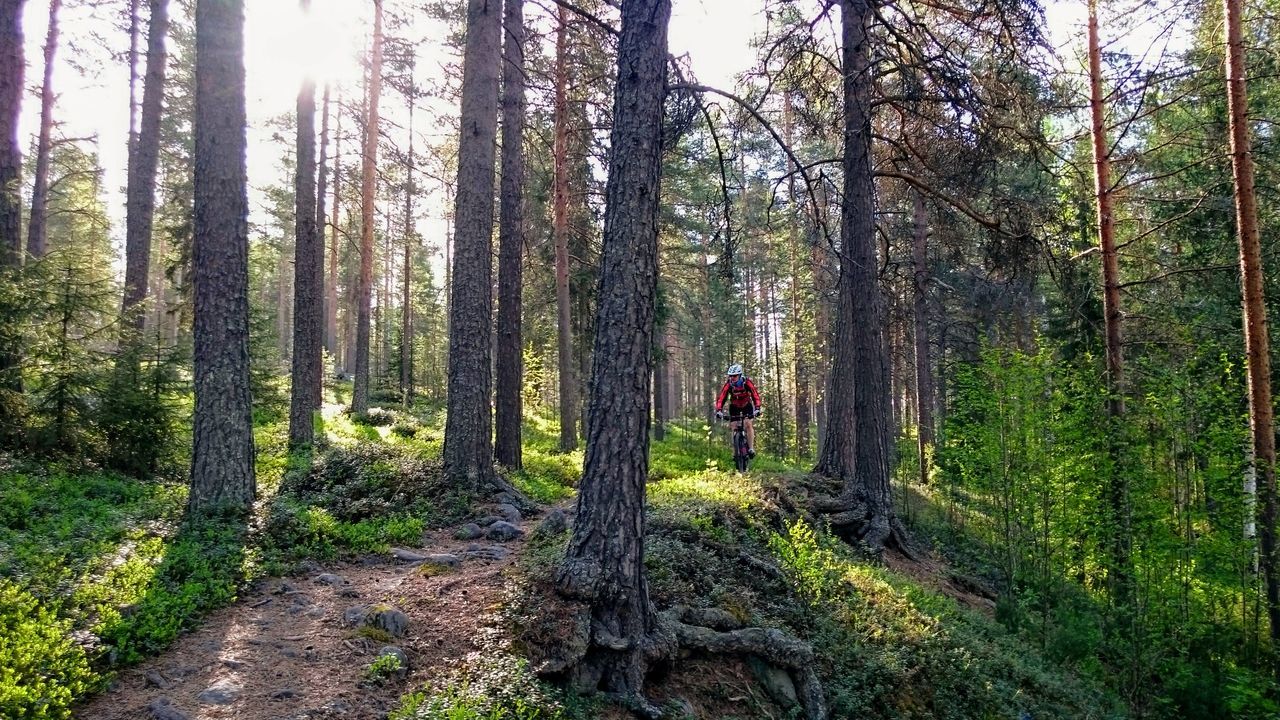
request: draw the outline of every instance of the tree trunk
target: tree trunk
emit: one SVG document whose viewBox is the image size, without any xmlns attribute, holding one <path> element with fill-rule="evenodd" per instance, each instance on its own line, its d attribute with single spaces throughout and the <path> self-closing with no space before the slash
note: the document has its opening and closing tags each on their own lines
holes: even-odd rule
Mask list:
<svg viewBox="0 0 1280 720">
<path fill-rule="evenodd" d="M 38 259 L 47 253 L 47 222 L 48 182 L 54 95 L 52 85 L 53 68 L 58 39 L 58 14 L 62 0 L 51 0 L 49 7 L 48 28 L 44 53 L 44 73 L 41 91 L 41 112 L 31 206 L 28 228 L 27 253 L 31 258 Z"/>
<path fill-rule="evenodd" d="M 332 354 L 329 320 L 331 316 L 329 289 L 326 279 L 325 264 L 325 246 L 327 217 L 326 198 L 328 183 L 328 139 L 330 127 L 330 86 L 326 82 L 322 102 L 322 114 L 316 200 L 316 233 L 320 247 L 319 251 L 320 261 L 316 269 L 316 285 L 322 290 L 321 315 L 322 349 L 328 349 Z M 315 407 L 319 408 L 323 404 L 324 364 L 322 351 L 320 364 L 321 379 L 316 388 Z"/>
<path fill-rule="evenodd" d="M 334 138 L 335 147 L 333 161 L 333 182 L 331 214 L 329 224 L 330 235 L 329 244 L 329 260 L 325 302 L 327 348 L 334 358 L 334 362 L 343 372 L 347 369 L 339 342 L 337 317 L 338 303 L 338 273 L 340 260 L 338 243 L 341 178 L 341 124 L 342 114 L 340 101 L 336 116 Z"/>
<path fill-rule="evenodd" d="M 790 292 L 790 318 L 792 329 L 794 408 L 796 427 L 796 460 L 802 462 L 809 457 L 810 449 L 810 411 L 808 353 L 810 339 L 806 337 L 807 323 L 802 320 L 800 314 L 800 268 L 797 249 L 799 225 L 802 219 L 801 213 L 797 211 L 798 205 L 795 181 L 796 166 L 788 161 L 788 199 L 792 209 L 792 216 L 789 226 Z M 791 95 L 784 94 L 784 142 L 790 147 L 793 143 L 793 129 L 794 125 Z"/>
<path fill-rule="evenodd" d="M 1122 350 L 1121 315 L 1119 304 L 1119 281 L 1114 226 L 1110 155 L 1105 133 L 1104 95 L 1096 0 L 1090 0 L 1088 7 L 1088 32 L 1090 80 L 1091 133 L 1095 174 L 1095 194 L 1099 243 L 1101 251 L 1104 286 L 1104 321 L 1108 390 L 1107 413 L 1112 429 L 1107 440 L 1112 463 L 1106 492 L 1112 522 L 1111 563 L 1108 574 L 1114 602 L 1121 607 L 1128 606 L 1131 598 L 1129 496 L 1127 473 L 1122 465 L 1124 451 L 1120 446 L 1120 432 L 1125 410 Z"/>
<path fill-rule="evenodd" d="M 668 412 L 667 401 L 668 378 L 670 365 L 667 351 L 665 331 L 658 331 L 658 342 L 655 347 L 655 358 L 652 384 L 653 400 L 653 436 L 655 440 L 660 441 L 665 439 L 665 424 Z"/>
<path fill-rule="evenodd" d="M 199 513 L 220 505 L 248 510 L 256 493 L 249 366 L 248 256 L 245 81 L 242 0 L 196 0 L 194 229 L 193 256 L 194 304 L 194 440 L 188 513 Z"/>
<path fill-rule="evenodd" d="M 21 267 L 21 201 L 20 196 L 22 160 L 18 142 L 18 130 L 23 92 L 24 58 L 24 40 L 22 30 L 23 0 L 0 3 L 0 272 L 15 272 Z M 20 341 L 17 337 L 0 337 L 0 391 L 15 394 L 22 393 L 21 351 Z M 17 430 L 14 417 L 0 423 L 0 428 L 6 435 Z"/>
<path fill-rule="evenodd" d="M 296 130 L 294 308 L 289 443 L 292 448 L 311 444 L 314 432 L 313 411 L 317 406 L 321 376 L 322 318 L 322 285 L 317 282 L 322 276 L 324 249 L 316 219 L 317 213 L 315 110 L 315 81 L 305 76 L 296 102 L 297 122 Z M 300 0 L 303 13 L 310 14 L 310 0 Z"/>
<path fill-rule="evenodd" d="M 405 408 L 409 406 L 413 392 L 412 350 L 414 337 L 411 288 L 412 270 L 412 250 L 415 237 L 412 200 L 414 191 L 413 179 L 414 157 L 414 141 L 413 120 L 416 92 L 413 83 L 414 61 L 411 57 L 408 99 L 409 120 L 408 127 L 408 146 L 406 170 L 403 264 L 400 360 L 400 388 Z"/>
<path fill-rule="evenodd" d="M 868 28 L 874 13 L 869 0 L 841 0 L 845 111 L 843 168 L 844 188 L 841 218 L 841 264 L 838 284 L 837 335 L 827 395 L 828 424 L 816 472 L 844 480 L 844 488 L 838 505 L 844 512 L 832 524 L 853 526 L 855 534 L 873 550 L 881 550 L 892 537 L 902 546 L 891 499 L 889 479 L 890 382 L 885 331 L 885 316 L 878 278 L 879 259 L 875 236 L 874 180 L 872 171 L 870 97 L 873 79 Z"/>
<path fill-rule="evenodd" d="M 525 85 L 523 0 L 504 0 L 504 46 L 502 113 L 502 162 L 499 241 L 499 258 L 496 378 L 496 426 L 495 459 L 507 468 L 518 469 L 522 467 L 521 433 L 522 407 L 522 334 L 521 321 L 522 291 L 522 251 L 524 243 L 523 192 L 524 175 L 523 130 L 525 119 Z"/>
<path fill-rule="evenodd" d="M 1251 143 L 1249 130 L 1242 20 L 1242 4 L 1240 0 L 1224 0 L 1226 23 L 1227 58 L 1226 64 L 1230 141 L 1242 280 L 1242 291 L 1252 440 L 1254 459 L 1261 492 L 1259 519 L 1261 539 L 1260 561 L 1266 584 L 1267 608 L 1273 645 L 1280 640 L 1280 582 L 1276 548 L 1276 461 L 1268 334 Z"/>
<path fill-rule="evenodd" d="M 568 239 L 569 231 L 568 143 L 569 137 L 567 87 L 567 68 L 569 12 L 562 4 L 559 8 L 559 22 L 556 33 L 556 42 L 553 159 L 553 234 L 555 246 L 555 268 L 557 312 L 560 431 L 560 450 L 565 451 L 576 449 L 578 440 L 577 425 L 578 383 L 572 343 L 572 324 L 570 299 Z"/>
<path fill-rule="evenodd" d="M 477 490 L 493 480 L 491 393 L 492 244 L 494 192 L 494 147 L 496 143 L 501 31 L 501 0 L 468 0 L 458 168 L 454 217 L 455 235 L 453 267 L 447 409 L 443 456 L 446 474 L 454 483 Z"/>
<path fill-rule="evenodd" d="M 130 44 L 127 59 L 129 66 L 129 131 L 126 157 L 133 158 L 137 137 L 138 114 L 139 110 L 137 93 L 138 79 L 137 65 L 138 61 L 140 37 L 140 25 L 139 10 L 142 0 L 129 0 L 129 36 Z"/>
<path fill-rule="evenodd" d="M 21 266 L 21 223 L 20 194 L 22 161 L 18 138 L 18 128 L 23 94 L 24 60 L 24 42 L 22 30 L 23 0 L 0 4 L 0 98 L 0 258 L 3 266 L 16 267 Z M 0 367 L 8 369 L 10 365 L 0 362 Z"/>
<path fill-rule="evenodd" d="M 165 80 L 166 42 L 169 27 L 168 0 L 149 0 L 150 14 L 147 43 L 147 56 L 139 130 L 133 154 L 129 159 L 126 195 L 126 244 L 125 285 L 121 312 L 136 330 L 142 330 L 145 313 L 130 311 L 147 299 L 155 199 L 156 171 L 158 166 Z"/>
<path fill-rule="evenodd" d="M 562 595 L 590 603 L 591 644 L 574 671 L 574 684 L 589 691 L 598 689 L 636 700 L 641 707 L 649 709 L 641 694 L 649 656 L 654 652 L 657 619 L 649 598 L 644 568 L 645 491 L 648 469 L 650 395 L 647 390 L 652 365 L 654 305 L 657 275 L 657 237 L 662 118 L 670 0 L 624 0 L 606 198 L 604 240 L 598 289 L 599 293 L 584 472 L 579 493 L 573 535 L 556 581 Z"/>
<path fill-rule="evenodd" d="M 929 457 L 935 444 L 933 411 L 934 397 L 931 354 L 928 339 L 928 317 L 927 294 L 929 275 L 927 260 L 927 243 L 928 229 L 923 196 L 917 191 L 912 191 L 914 230 L 912 258 L 914 267 L 914 297 L 913 310 L 915 345 L 917 424 L 920 481 L 927 484 L 929 476 Z"/>
<path fill-rule="evenodd" d="M 369 76 L 367 107 L 362 158 L 361 252 L 357 294 L 357 319 L 355 343 L 355 372 L 352 409 L 355 413 L 367 413 L 369 402 L 370 366 L 370 316 L 371 310 L 376 172 L 376 159 L 379 137 L 379 103 L 381 88 L 381 69 L 383 57 L 383 0 L 374 0 L 374 29 Z"/>
</svg>

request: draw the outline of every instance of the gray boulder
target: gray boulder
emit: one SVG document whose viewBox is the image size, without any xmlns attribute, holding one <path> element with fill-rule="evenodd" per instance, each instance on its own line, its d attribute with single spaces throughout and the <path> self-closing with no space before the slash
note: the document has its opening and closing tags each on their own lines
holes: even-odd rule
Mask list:
<svg viewBox="0 0 1280 720">
<path fill-rule="evenodd" d="M 783 709 L 789 709 L 798 705 L 799 701 L 794 682 L 789 673 L 785 670 L 772 665 L 753 655 L 748 658 L 748 663 L 757 679 L 772 699 Z"/>
<path fill-rule="evenodd" d="M 170 700 L 166 697 L 160 697 L 148 704 L 148 708 L 154 720 L 189 720 L 188 716 L 172 705 Z"/>
<path fill-rule="evenodd" d="M 517 523 L 522 520 L 522 516 L 519 510 L 515 505 L 507 503 L 502 503 L 497 506 L 496 511 L 499 516 L 504 520 L 510 523 Z"/>
<path fill-rule="evenodd" d="M 462 540 L 473 540 L 482 537 L 484 532 L 481 526 L 476 523 L 467 523 L 456 530 L 453 535 L 455 539 Z"/>
<path fill-rule="evenodd" d="M 562 534 L 567 528 L 567 519 L 563 510 L 557 508 L 546 515 L 536 527 L 533 534 L 536 537 L 553 537 Z"/>
<path fill-rule="evenodd" d="M 501 542 L 511 541 L 523 536 L 524 531 L 509 522 L 503 521 L 499 521 L 490 525 L 486 534 L 489 539 Z"/>
<path fill-rule="evenodd" d="M 223 679 L 214 683 L 199 694 L 198 699 L 204 704 L 226 705 L 235 701 L 243 691 L 243 686 L 228 679 Z"/>
<path fill-rule="evenodd" d="M 404 612 L 393 606 L 385 604 L 378 604 L 368 608 L 363 620 L 365 625 L 383 630 L 393 637 L 401 637 L 406 633 L 410 622 L 409 618 Z"/>
</svg>

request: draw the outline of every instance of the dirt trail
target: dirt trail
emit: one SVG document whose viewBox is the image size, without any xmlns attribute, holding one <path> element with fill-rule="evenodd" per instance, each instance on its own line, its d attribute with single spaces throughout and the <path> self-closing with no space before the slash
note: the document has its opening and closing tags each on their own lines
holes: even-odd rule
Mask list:
<svg viewBox="0 0 1280 720">
<path fill-rule="evenodd" d="M 215 613 L 161 655 L 122 672 L 112 689 L 94 698 L 74 714 L 84 720 L 195 720 L 233 718 L 241 720 L 336 718 L 382 718 L 395 707 L 399 696 L 438 674 L 452 660 L 475 650 L 474 640 L 488 613 L 500 600 L 511 568 L 523 545 L 523 538 L 501 543 L 488 540 L 453 540 L 453 528 L 425 536 L 423 547 L 410 549 L 421 554 L 453 554 L 461 563 L 455 568 L 442 570 L 432 563 L 408 562 L 386 554 L 348 563 L 334 563 L 297 577 L 263 579 L 234 604 Z M 369 637 L 344 616 L 357 606 L 391 604 L 409 617 L 406 635 L 384 642 Z M 409 675 L 374 687 L 362 682 L 364 671 L 385 644 L 397 646 L 408 656 Z"/>
</svg>

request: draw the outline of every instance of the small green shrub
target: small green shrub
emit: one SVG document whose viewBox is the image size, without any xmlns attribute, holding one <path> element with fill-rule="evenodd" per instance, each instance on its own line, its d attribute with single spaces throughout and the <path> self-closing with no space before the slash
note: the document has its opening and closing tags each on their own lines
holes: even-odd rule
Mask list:
<svg viewBox="0 0 1280 720">
<path fill-rule="evenodd" d="M 399 416 L 394 411 L 379 407 L 372 407 L 363 413 L 352 413 L 351 418 L 354 424 L 376 427 L 391 426 L 396 422 Z"/>
<path fill-rule="evenodd" d="M 71 717 L 70 705 L 96 685 L 96 677 L 83 650 L 66 637 L 71 625 L 42 606 L 37 599 L 8 580 L 0 579 L 0 717 L 17 719 L 24 718 L 47 718 L 58 720 Z"/>
<path fill-rule="evenodd" d="M 404 667 L 397 656 L 390 654 L 386 654 L 378 657 L 364 669 L 363 676 L 366 681 L 380 684 L 404 671 Z"/>
<path fill-rule="evenodd" d="M 596 716 L 581 702 L 566 701 L 561 692 L 537 679 L 530 670 L 526 661 L 509 653 L 499 651 L 480 658 L 472 655 L 465 666 L 437 685 L 402 697 L 400 706 L 389 715 L 389 720 L 575 720 Z"/>
</svg>

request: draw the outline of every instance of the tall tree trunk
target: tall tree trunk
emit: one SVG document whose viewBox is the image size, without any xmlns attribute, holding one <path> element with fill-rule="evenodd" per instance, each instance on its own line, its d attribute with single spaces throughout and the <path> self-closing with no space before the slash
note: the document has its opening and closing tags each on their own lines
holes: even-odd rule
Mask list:
<svg viewBox="0 0 1280 720">
<path fill-rule="evenodd" d="M 413 170 L 415 161 L 413 120 L 416 98 L 416 90 L 413 84 L 413 70 L 415 63 L 411 56 L 408 98 L 409 121 L 408 126 L 408 147 L 406 169 L 403 264 L 400 360 L 400 389 L 405 407 L 409 406 L 413 392 L 413 378 L 412 351 L 414 339 L 412 304 L 412 250 L 415 237 L 412 200 L 415 189 L 413 183 Z"/>
<path fill-rule="evenodd" d="M 330 338 L 328 321 L 331 315 L 329 289 L 326 280 L 325 255 L 326 225 L 328 216 L 326 205 L 326 198 L 328 183 L 328 139 L 330 127 L 330 85 L 326 83 L 323 94 L 317 183 L 315 225 L 319 246 L 319 262 L 316 268 L 316 286 L 321 289 L 321 334 L 322 348 L 320 364 L 320 381 L 315 388 L 314 407 L 320 408 L 323 403 L 324 369 L 323 350 L 329 347 Z"/>
<path fill-rule="evenodd" d="M 494 147 L 496 143 L 501 31 L 501 0 L 468 0 L 458 168 L 454 219 L 455 235 L 449 342 L 448 396 L 443 456 L 446 474 L 454 483 L 477 490 L 493 480 L 491 392 L 492 247 L 494 184 Z"/>
<path fill-rule="evenodd" d="M 790 291 L 790 320 L 792 327 L 794 410 L 796 426 L 796 458 L 801 462 L 808 458 L 810 451 L 810 409 L 808 356 L 810 340 L 806 335 L 807 324 L 800 316 L 801 269 L 797 249 L 800 223 L 802 219 L 797 198 L 795 179 L 796 167 L 789 160 L 788 199 L 792 209 L 792 215 L 789 227 Z M 784 142 L 790 147 L 793 143 L 794 123 L 791 97 L 789 93 L 784 95 Z"/>
<path fill-rule="evenodd" d="M 41 91 L 41 112 L 31 206 L 28 225 L 27 252 L 30 257 L 37 259 L 43 257 L 47 251 L 47 217 L 48 187 L 54 94 L 52 86 L 53 69 L 58 39 L 58 14 L 62 0 L 51 0 L 49 7 L 48 28 L 44 53 L 44 73 Z"/>
<path fill-rule="evenodd" d="M 24 40 L 22 30 L 23 0 L 12 0 L 0 4 L 0 272 L 15 272 L 21 267 L 21 202 L 20 195 L 22 160 L 18 140 L 18 129 L 23 92 L 24 60 Z M 0 337 L 0 391 L 17 394 L 22 392 L 21 349 L 18 337 Z M 0 420 L 0 431 L 6 435 L 19 429 L 13 427 L 13 418 Z"/>
<path fill-rule="evenodd" d="M 1130 570 L 1130 552 L 1129 493 L 1127 473 L 1122 466 L 1124 452 L 1119 438 L 1125 410 L 1118 268 L 1114 227 L 1110 153 L 1106 137 L 1104 95 L 1096 0 L 1088 0 L 1088 46 L 1090 77 L 1091 130 L 1094 165 L 1096 210 L 1104 289 L 1104 321 L 1108 390 L 1107 413 L 1112 428 L 1108 440 L 1111 463 L 1107 497 L 1111 518 L 1111 567 L 1108 572 L 1113 599 L 1122 608 L 1129 605 L 1132 594 L 1132 580 Z"/>
<path fill-rule="evenodd" d="M 560 430 L 560 450 L 565 451 L 576 449 L 578 440 L 577 424 L 578 382 L 572 344 L 572 325 L 569 280 L 569 182 L 568 142 L 569 138 L 569 111 L 567 95 L 568 69 L 568 37 L 569 11 L 561 4 L 556 39 L 553 160 L 553 235 L 555 247 L 555 270 L 558 340 L 558 355 Z"/>
<path fill-rule="evenodd" d="M 328 350 L 334 358 L 334 363 L 343 371 L 347 370 L 339 342 L 338 327 L 338 279 L 340 258 L 338 245 L 341 178 L 341 144 L 342 140 L 341 125 L 342 116 L 341 105 L 339 101 L 335 124 L 334 140 L 332 205 L 330 209 L 329 231 L 330 229 L 328 276 L 326 286 L 326 333 Z"/>
<path fill-rule="evenodd" d="M 367 111 L 365 121 L 361 179 L 362 185 L 360 266 L 357 290 L 357 318 L 355 344 L 355 372 L 352 409 L 355 413 L 367 413 L 369 402 L 370 367 L 370 323 L 372 284 L 376 172 L 376 158 L 379 139 L 379 102 L 381 89 L 383 50 L 383 0 L 374 0 L 374 26 L 368 86 Z"/>
<path fill-rule="evenodd" d="M 871 137 L 870 94 L 873 80 L 868 27 L 874 14 L 870 0 L 841 0 L 844 110 L 844 188 L 841 218 L 841 259 L 838 285 L 837 334 L 827 394 L 828 424 L 816 472 L 844 480 L 844 488 L 837 506 L 845 512 L 836 517 L 873 550 L 881 549 L 892 539 L 900 546 L 904 540 L 894 515 L 889 482 L 890 382 L 882 295 L 878 280 L 879 259 L 875 236 L 874 183 L 871 160 Z"/>
<path fill-rule="evenodd" d="M 165 80 L 166 41 L 169 25 L 167 0 L 149 0 L 150 13 L 147 44 L 147 56 L 139 130 L 133 153 L 129 159 L 126 195 L 126 244 L 125 283 L 122 312 L 136 330 L 142 330 L 145 313 L 130 311 L 147 299 L 154 211 L 156 176 L 159 154 Z"/>
<path fill-rule="evenodd" d="M 311 444 L 314 434 L 313 411 L 316 407 L 321 379 L 322 313 L 322 286 L 318 281 L 322 276 L 324 249 L 317 222 L 315 103 L 315 81 L 305 76 L 297 98 L 295 198 L 294 310 L 289 437 L 290 447 L 298 447 Z M 300 0 L 303 13 L 310 14 L 312 0 Z"/>
<path fill-rule="evenodd" d="M 140 22 L 139 11 L 142 0 L 129 0 L 129 34 L 130 44 L 127 59 L 129 66 L 129 131 L 127 147 L 127 158 L 133 158 L 138 131 L 138 114 L 139 110 L 137 93 L 139 80 L 137 69 L 140 39 Z"/>
<path fill-rule="evenodd" d="M 667 405 L 668 379 L 670 363 L 667 350 L 665 330 L 659 329 L 657 333 L 658 339 L 655 349 L 655 357 L 652 383 L 653 401 L 653 438 L 659 442 L 665 439 L 665 425 L 668 409 Z"/>
<path fill-rule="evenodd" d="M 496 378 L 496 426 L 495 459 L 507 468 L 518 469 L 522 466 L 521 435 L 522 405 L 522 251 L 524 243 L 523 191 L 524 177 L 523 129 L 525 120 L 525 81 L 523 0 L 505 0 L 504 17 L 502 123 L 502 161 L 499 240 L 499 257 Z"/>
<path fill-rule="evenodd" d="M 1273 645 L 1280 641 L 1280 582 L 1276 546 L 1276 458 L 1268 334 L 1251 143 L 1248 116 L 1241 0 L 1224 0 L 1226 23 L 1227 58 L 1226 66 L 1230 140 L 1242 282 L 1242 291 L 1253 455 L 1262 496 L 1259 515 L 1261 542 L 1260 561 L 1266 584 L 1267 608 Z"/>
<path fill-rule="evenodd" d="M 657 235 L 662 122 L 670 0 L 624 0 L 606 198 L 604 240 L 598 289 L 598 303 L 585 462 L 572 538 L 556 578 L 561 594 L 590 604 L 591 645 L 575 670 L 574 685 L 587 690 L 601 689 L 633 700 L 648 709 L 641 693 L 656 622 L 644 572 L 645 488 L 648 472 L 649 381 L 652 365 L 654 306 L 657 276 Z"/>
<path fill-rule="evenodd" d="M 188 513 L 196 514 L 220 505 L 248 510 L 256 493 L 249 368 L 248 251 L 243 0 L 196 0 L 194 234 L 194 440 Z"/>
<path fill-rule="evenodd" d="M 912 254 L 914 269 L 913 319 L 914 323 L 916 378 L 917 427 L 920 479 L 922 483 L 927 483 L 929 476 L 928 460 L 935 443 L 933 410 L 935 401 L 934 396 L 931 353 L 928 338 L 928 316 L 927 293 L 929 278 L 927 259 L 927 243 L 928 229 L 923 196 L 917 191 L 913 191 L 913 210 L 914 232 Z"/>
</svg>

